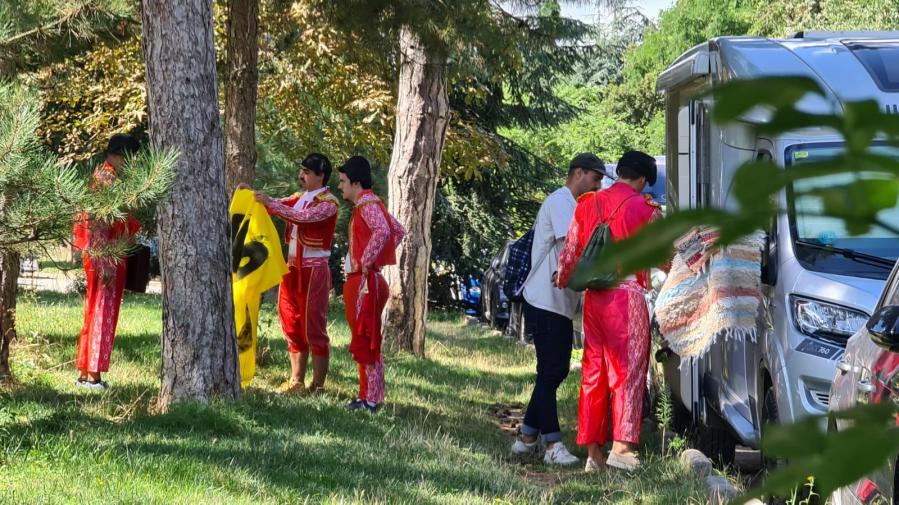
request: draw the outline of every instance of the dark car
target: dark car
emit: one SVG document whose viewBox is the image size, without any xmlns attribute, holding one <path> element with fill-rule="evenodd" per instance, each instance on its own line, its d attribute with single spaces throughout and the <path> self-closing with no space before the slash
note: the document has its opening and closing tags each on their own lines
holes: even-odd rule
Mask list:
<svg viewBox="0 0 899 505">
<path fill-rule="evenodd" d="M 481 285 L 481 312 L 484 318 L 492 327 L 501 329 L 505 327 L 509 319 L 509 311 L 510 303 L 502 289 L 504 274 L 509 255 L 509 248 L 513 241 L 509 241 L 491 260 L 490 264 L 483 274 Z"/>
</svg>

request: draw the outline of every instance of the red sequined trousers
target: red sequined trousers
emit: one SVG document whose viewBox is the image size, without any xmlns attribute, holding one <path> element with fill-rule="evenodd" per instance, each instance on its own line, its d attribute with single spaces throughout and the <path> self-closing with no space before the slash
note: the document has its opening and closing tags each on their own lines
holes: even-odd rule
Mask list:
<svg viewBox="0 0 899 505">
<path fill-rule="evenodd" d="M 103 260 L 93 260 L 84 252 L 83 263 L 87 286 L 85 302 L 84 321 L 78 342 L 77 367 L 81 371 L 94 373 L 108 371 L 115 335 L 119 311 L 122 299 L 126 277 L 125 261 Z"/>
<path fill-rule="evenodd" d="M 327 325 L 331 279 L 327 258 L 308 258 L 303 260 L 302 267 L 291 266 L 289 272 L 284 276 L 279 289 L 278 311 L 282 329 L 288 344 L 288 353 L 310 353 L 315 356 L 329 356 L 329 340 Z"/>
<path fill-rule="evenodd" d="M 613 440 L 638 444 L 640 435 L 650 339 L 649 315 L 642 287 L 635 282 L 624 282 L 617 289 L 586 292 L 584 310 L 584 347 L 582 367 L 582 379 L 579 403 L 577 444 L 582 445 L 597 443 L 603 446 L 608 440 L 610 419 Z"/>
<path fill-rule="evenodd" d="M 351 332 L 351 341 L 349 350 L 358 365 L 359 377 L 359 399 L 379 403 L 384 400 L 384 368 L 381 352 L 382 339 L 381 326 L 381 316 L 389 295 L 387 282 L 379 272 L 369 272 L 367 278 L 360 273 L 352 273 L 348 275 L 343 288 L 346 318 Z"/>
</svg>

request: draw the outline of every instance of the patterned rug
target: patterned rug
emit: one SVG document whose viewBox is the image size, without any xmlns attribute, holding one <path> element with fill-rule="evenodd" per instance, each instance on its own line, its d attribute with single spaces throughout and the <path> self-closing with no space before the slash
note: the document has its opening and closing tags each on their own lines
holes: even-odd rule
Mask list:
<svg viewBox="0 0 899 505">
<path fill-rule="evenodd" d="M 761 279 L 761 253 L 764 242 L 764 234 L 759 232 L 720 250 L 709 252 L 700 266 L 695 263 L 696 251 L 691 251 L 686 256 L 679 253 L 675 254 L 669 274 L 656 299 L 655 314 L 662 334 L 672 350 L 682 358 L 682 364 L 702 356 L 720 336 L 726 339 L 756 339 L 758 328 L 759 310 L 762 302 Z"/>
</svg>

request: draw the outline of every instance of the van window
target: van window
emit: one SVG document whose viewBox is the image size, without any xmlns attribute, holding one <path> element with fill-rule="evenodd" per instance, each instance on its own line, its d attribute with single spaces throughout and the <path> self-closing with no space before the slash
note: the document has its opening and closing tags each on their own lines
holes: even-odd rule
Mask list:
<svg viewBox="0 0 899 505">
<path fill-rule="evenodd" d="M 848 43 L 846 45 L 859 60 L 871 75 L 883 91 L 899 91 L 899 42 L 869 42 Z"/>
<path fill-rule="evenodd" d="M 846 185 L 857 178 L 870 179 L 882 179 L 886 185 L 895 181 L 879 173 L 853 172 L 823 175 L 819 177 L 800 179 L 788 188 L 788 210 L 791 238 L 797 259 L 807 269 L 820 272 L 883 279 L 888 278 L 891 268 L 878 258 L 895 262 L 899 256 L 899 237 L 893 230 L 874 225 L 863 235 L 851 235 L 842 219 L 821 215 L 824 207 L 823 197 L 814 191 Z M 785 156 L 787 170 L 794 166 L 811 161 L 819 161 L 835 157 L 843 151 L 842 143 L 818 143 L 789 146 L 786 151 Z M 899 204 L 891 208 L 883 209 L 877 216 L 882 223 L 899 223 Z M 899 149 L 883 145 L 872 147 L 873 152 L 899 159 Z M 858 253 L 858 257 L 853 258 L 851 254 L 838 254 L 828 248 Z M 860 256 L 872 256 L 875 261 Z"/>
</svg>

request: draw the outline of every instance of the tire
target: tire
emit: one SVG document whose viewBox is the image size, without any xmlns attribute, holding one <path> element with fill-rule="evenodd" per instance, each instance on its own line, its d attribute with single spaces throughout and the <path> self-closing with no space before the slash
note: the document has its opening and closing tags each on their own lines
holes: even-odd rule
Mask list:
<svg viewBox="0 0 899 505">
<path fill-rule="evenodd" d="M 520 342 L 525 343 L 530 343 L 531 341 L 527 332 L 526 325 L 525 316 L 523 308 L 519 311 L 520 315 L 518 325 L 518 338 Z"/>
<path fill-rule="evenodd" d="M 500 324 L 499 320 L 497 316 L 497 307 L 493 306 L 493 301 L 494 297 L 491 295 L 490 312 L 488 320 L 490 328 L 496 329 L 500 328 Z"/>
</svg>

